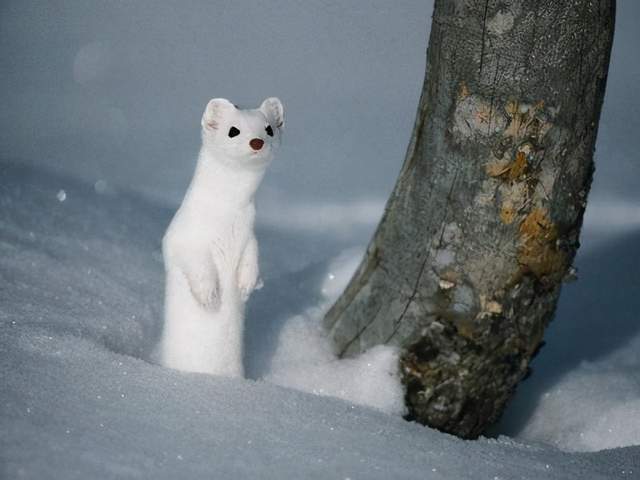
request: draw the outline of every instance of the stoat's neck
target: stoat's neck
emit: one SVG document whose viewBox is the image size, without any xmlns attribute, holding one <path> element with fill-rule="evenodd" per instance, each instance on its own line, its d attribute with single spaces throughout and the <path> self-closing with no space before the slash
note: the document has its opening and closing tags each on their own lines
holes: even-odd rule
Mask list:
<svg viewBox="0 0 640 480">
<path fill-rule="evenodd" d="M 208 212 L 240 209 L 252 204 L 257 189 L 265 173 L 266 165 L 248 166 L 234 165 L 216 158 L 216 154 L 202 149 L 199 156 L 195 173 L 186 195 L 183 203 Z"/>
</svg>

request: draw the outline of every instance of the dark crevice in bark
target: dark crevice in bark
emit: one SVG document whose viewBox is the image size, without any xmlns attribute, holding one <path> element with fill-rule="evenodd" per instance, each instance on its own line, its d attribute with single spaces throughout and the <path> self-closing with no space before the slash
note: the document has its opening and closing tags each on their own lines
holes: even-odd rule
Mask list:
<svg viewBox="0 0 640 480">
<path fill-rule="evenodd" d="M 407 300 L 403 310 L 398 318 L 394 322 L 394 327 L 392 333 L 385 339 L 383 343 L 388 343 L 395 335 L 398 331 L 399 326 L 401 323 L 411 304 L 414 300 L 418 292 L 419 283 L 427 263 L 428 258 L 425 258 L 421 264 L 421 266 L 417 276 L 413 290 Z"/>
<path fill-rule="evenodd" d="M 343 356 L 344 352 L 355 342 L 359 339 L 364 332 L 375 320 L 382 307 L 381 305 L 375 312 L 372 317 L 370 322 L 364 325 L 352 339 L 348 342 L 346 344 L 341 352 L 339 352 L 339 356 Z"/>
<path fill-rule="evenodd" d="M 482 23 L 482 29 L 481 48 L 480 57 L 479 76 L 481 76 L 483 67 L 485 47 L 486 26 L 487 18 L 487 14 L 490 0 L 485 0 L 485 2 Z"/>
</svg>

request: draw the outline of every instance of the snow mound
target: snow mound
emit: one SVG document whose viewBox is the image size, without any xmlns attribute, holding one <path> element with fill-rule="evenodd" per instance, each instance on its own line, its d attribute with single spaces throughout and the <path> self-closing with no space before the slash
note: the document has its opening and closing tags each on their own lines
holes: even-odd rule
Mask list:
<svg viewBox="0 0 640 480">
<path fill-rule="evenodd" d="M 640 445 L 640 379 L 637 374 L 637 369 L 625 372 L 603 369 L 590 364 L 584 364 L 576 371 L 542 395 L 538 405 L 520 433 L 520 437 L 545 441 L 565 450 L 588 451 L 632 445 Z"/>
<path fill-rule="evenodd" d="M 322 317 L 323 310 L 318 309 L 309 312 L 288 322 L 282 335 L 282 343 L 272 362 L 272 370 L 264 379 L 283 386 L 321 395 L 326 395 L 347 400 L 355 404 L 370 406 L 391 414 L 401 415 L 405 413 L 403 388 L 400 383 L 397 351 L 390 347 L 378 346 L 353 359 L 336 359 L 329 346 L 321 329 L 316 326 L 317 319 Z"/>
<path fill-rule="evenodd" d="M 266 380 L 280 385 L 316 394 L 341 398 L 357 404 L 370 406 L 391 414 L 401 415 L 406 413 L 404 402 L 404 390 L 401 384 L 398 368 L 398 353 L 395 348 L 387 346 L 378 346 L 354 358 L 340 359 L 336 357 L 322 328 L 321 321 L 326 311 L 345 287 L 358 265 L 364 252 L 363 248 L 352 248 L 343 252 L 328 265 L 327 272 L 321 286 L 322 299 L 319 304 L 287 320 L 280 335 L 277 348 L 271 360 L 271 371 L 265 376 Z"/>
</svg>

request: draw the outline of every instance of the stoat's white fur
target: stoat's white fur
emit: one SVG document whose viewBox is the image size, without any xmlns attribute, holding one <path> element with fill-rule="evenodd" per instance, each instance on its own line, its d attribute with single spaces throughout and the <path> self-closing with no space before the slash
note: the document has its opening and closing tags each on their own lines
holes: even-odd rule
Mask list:
<svg viewBox="0 0 640 480">
<path fill-rule="evenodd" d="M 193 179 L 186 194 L 163 239 L 163 251 L 166 274 L 165 305 L 165 322 L 160 348 L 162 362 L 165 366 L 181 370 L 232 376 L 243 376 L 243 340 L 244 304 L 258 283 L 258 249 L 254 231 L 254 195 L 278 142 L 284 121 L 282 103 L 276 98 L 268 98 L 256 110 L 240 110 L 224 98 L 209 101 L 202 118 L 202 145 Z M 229 137 L 231 126 L 240 131 L 236 136 Z M 262 140 L 265 144 L 257 151 L 255 139 Z M 273 135 L 268 134 L 268 125 Z"/>
</svg>

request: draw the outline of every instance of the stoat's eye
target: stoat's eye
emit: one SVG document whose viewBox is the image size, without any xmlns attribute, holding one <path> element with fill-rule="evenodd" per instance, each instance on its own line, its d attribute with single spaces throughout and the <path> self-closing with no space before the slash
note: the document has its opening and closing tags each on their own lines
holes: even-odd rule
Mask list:
<svg viewBox="0 0 640 480">
<path fill-rule="evenodd" d="M 228 134 L 229 137 L 232 138 L 240 134 L 240 130 L 234 126 L 232 126 L 229 131 Z"/>
<path fill-rule="evenodd" d="M 274 133 L 272 128 L 271 125 L 267 125 L 265 129 L 266 133 L 270 136 L 273 137 Z"/>
</svg>

